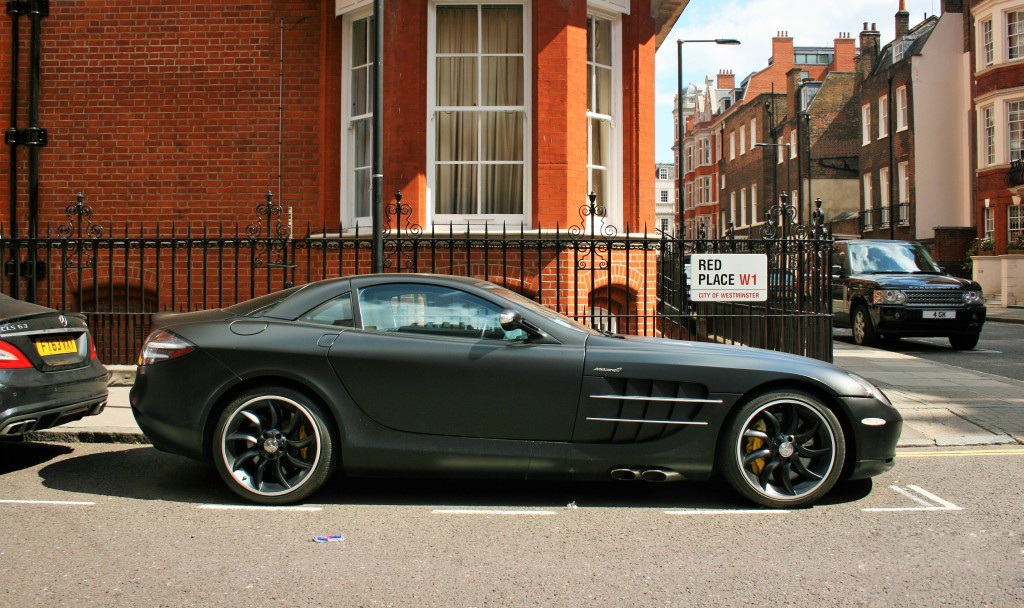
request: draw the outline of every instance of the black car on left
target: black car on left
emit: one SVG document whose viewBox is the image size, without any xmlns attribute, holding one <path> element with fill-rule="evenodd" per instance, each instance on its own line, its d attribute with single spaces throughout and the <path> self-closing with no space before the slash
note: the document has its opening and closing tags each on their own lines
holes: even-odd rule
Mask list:
<svg viewBox="0 0 1024 608">
<path fill-rule="evenodd" d="M 63 314 L 53 309 L 22 301 L 0 294 L 0 437 L 16 437 L 28 432 L 49 428 L 100 413 L 106 404 L 108 393 L 107 384 L 108 372 L 99 360 L 84 316 L 79 314 Z"/>
</svg>

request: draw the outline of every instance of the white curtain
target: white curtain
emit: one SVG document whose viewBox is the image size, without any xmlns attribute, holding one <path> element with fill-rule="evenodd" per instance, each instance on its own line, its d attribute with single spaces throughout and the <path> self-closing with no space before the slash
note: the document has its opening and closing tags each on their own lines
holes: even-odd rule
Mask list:
<svg viewBox="0 0 1024 608">
<path fill-rule="evenodd" d="M 523 211 L 523 158 L 525 111 L 515 108 L 525 108 L 523 38 L 523 11 L 521 6 L 486 6 L 443 6 L 437 8 L 437 54 L 458 54 L 458 56 L 437 56 L 436 105 L 449 108 L 436 113 L 436 212 L 444 214 L 517 214 Z M 487 110 L 496 107 L 506 108 L 501 110 Z"/>
</svg>

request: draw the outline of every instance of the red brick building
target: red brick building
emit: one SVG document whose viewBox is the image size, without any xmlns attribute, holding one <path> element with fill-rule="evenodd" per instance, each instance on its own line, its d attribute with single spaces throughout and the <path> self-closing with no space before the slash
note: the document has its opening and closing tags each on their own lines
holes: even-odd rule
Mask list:
<svg viewBox="0 0 1024 608">
<path fill-rule="evenodd" d="M 798 216 L 804 225 L 810 220 L 811 196 L 824 198 L 828 218 L 856 206 L 856 153 L 852 138 L 855 116 L 852 110 L 856 44 L 848 35 L 840 35 L 830 47 L 795 47 L 792 38 L 782 31 L 772 41 L 773 54 L 768 66 L 736 83 L 732 72 L 722 72 L 714 89 L 709 82 L 684 142 L 684 162 L 690 162 L 690 149 L 696 161 L 688 176 L 685 192 L 695 192 L 687 206 L 685 220 L 693 233 L 702 221 L 710 227 L 709 236 L 724 234 L 731 222 L 737 237 L 760 238 L 766 212 L 784 191 L 799 211 Z M 704 182 L 710 178 L 711 193 L 702 194 Z M 707 140 L 707 153 L 701 156 L 701 144 Z"/>
<path fill-rule="evenodd" d="M 970 96 L 974 119 L 972 132 L 973 198 L 972 213 L 978 229 L 978 237 L 992 240 L 996 254 L 1006 253 L 1009 241 L 1024 238 L 1024 112 L 1024 3 L 1020 0 L 974 0 L 969 3 L 969 18 L 965 28 L 967 49 L 970 57 L 970 69 L 973 74 Z"/>
<path fill-rule="evenodd" d="M 200 223 L 248 221 L 267 189 L 294 214 L 295 225 L 369 223 L 369 134 L 372 6 L 368 0 L 260 0 L 213 5 L 190 2 L 71 1 L 52 3 L 43 24 L 40 125 L 48 130 L 49 144 L 40 152 L 40 225 L 61 220 L 63 208 L 80 189 L 107 222 L 177 220 Z M 589 191 L 596 191 L 617 228 L 653 226 L 654 53 L 686 3 L 665 0 L 475 1 L 388 0 L 384 9 L 384 192 L 402 191 L 419 224 L 462 222 L 554 227 L 578 222 L 577 212 Z M 27 103 L 29 18 L 21 17 L 19 121 L 24 125 Z M 12 69 L 10 21 L 0 28 L 0 78 L 9 83 Z M 11 108 L 10 87 L 0 87 L 0 106 Z M 25 196 L 20 197 L 18 221 L 24 222 Z M 7 180 L 1 180 L 0 195 L 8 196 Z M 26 175 L 22 153 L 19 185 Z M 0 219 L 11 221 L 5 204 Z"/>
<path fill-rule="evenodd" d="M 48 145 L 40 150 L 39 235 L 65 220 L 64 209 L 80 190 L 109 234 L 163 228 L 173 221 L 179 233 L 248 224 L 268 189 L 288 212 L 295 237 L 370 229 L 370 208 L 373 16 L 371 0 L 256 0 L 213 5 L 186 0 L 129 3 L 112 0 L 55 1 L 43 21 L 39 122 L 48 132 Z M 592 191 L 606 210 L 601 222 L 622 232 L 654 232 L 654 53 L 687 3 L 680 0 L 500 0 L 387 0 L 383 15 L 384 203 L 398 190 L 412 210 L 410 220 L 430 230 L 562 229 L 583 224 L 578 213 Z M 604 277 L 578 272 L 561 307 L 569 312 L 600 308 L 649 313 L 654 305 L 653 252 L 609 261 Z M 552 274 L 577 264 L 575 260 L 535 259 L 524 277 L 520 259 L 500 268 L 468 257 L 416 268 L 510 280 L 532 297 L 549 284 L 544 301 L 567 286 Z M 101 267 L 94 272 L 66 273 L 71 289 L 99 285 L 97 297 L 141 289 L 162 302 L 170 280 L 131 263 L 123 277 Z M 0 79 L 10 83 L 14 71 L 11 22 L 20 24 L 18 127 L 26 126 L 31 19 L 24 16 L 0 26 Z M 18 148 L 17 217 L 3 204 L 0 216 L 6 234 L 13 219 L 25 237 L 28 215 L 26 155 Z M 181 299 L 203 284 L 220 293 L 225 277 L 242 273 L 229 262 L 225 269 L 194 278 Z M 367 270 L 350 258 L 323 263 L 335 273 Z M 0 107 L 12 109 L 10 87 L 0 87 Z M 263 276 L 255 270 L 243 279 L 243 291 Z M 0 197 L 9 197 L 8 180 L 0 180 Z M 52 276 L 46 289 L 58 289 Z"/>
</svg>

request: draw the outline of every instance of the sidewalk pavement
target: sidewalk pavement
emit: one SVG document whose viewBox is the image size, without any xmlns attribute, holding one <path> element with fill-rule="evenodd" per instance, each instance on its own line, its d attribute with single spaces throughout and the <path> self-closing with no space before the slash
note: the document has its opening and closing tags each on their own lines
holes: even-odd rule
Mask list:
<svg viewBox="0 0 1024 608">
<path fill-rule="evenodd" d="M 1001 307 L 988 305 L 986 313 L 986 322 L 1004 322 L 1020 324 L 1024 324 L 1024 307 Z"/>
<path fill-rule="evenodd" d="M 1024 381 L 1006 378 L 933 362 L 905 354 L 834 342 L 834 364 L 865 377 L 881 388 L 904 416 L 904 427 L 899 443 L 900 447 L 976 445 L 1024 443 Z M 130 409 L 129 393 L 134 374 L 133 366 L 111 366 L 114 385 L 110 387 L 108 405 L 101 414 L 55 428 L 30 434 L 31 439 L 64 442 L 148 443 L 136 424 Z"/>
</svg>

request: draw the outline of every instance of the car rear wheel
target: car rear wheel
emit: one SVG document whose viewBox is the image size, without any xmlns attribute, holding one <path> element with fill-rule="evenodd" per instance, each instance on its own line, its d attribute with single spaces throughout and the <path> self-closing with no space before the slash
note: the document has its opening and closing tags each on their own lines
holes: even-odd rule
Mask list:
<svg viewBox="0 0 1024 608">
<path fill-rule="evenodd" d="M 249 392 L 234 400 L 222 413 L 215 431 L 216 448 L 214 463 L 221 477 L 234 492 L 246 499 L 261 504 L 286 504 L 302 500 L 317 490 L 328 478 L 334 466 L 334 442 L 324 414 L 318 405 L 302 393 L 284 388 L 272 388 Z"/>
<path fill-rule="evenodd" d="M 980 334 L 976 334 L 972 335 L 949 336 L 949 341 L 953 349 L 958 350 L 971 350 L 975 348 L 980 338 Z"/>
<path fill-rule="evenodd" d="M 860 305 L 855 310 L 853 315 L 852 330 L 854 341 L 857 345 L 866 346 L 871 346 L 877 342 L 877 335 L 874 328 L 866 306 Z"/>
<path fill-rule="evenodd" d="M 756 397 L 739 409 L 727 424 L 719 446 L 719 462 L 722 473 L 734 489 L 756 503 L 773 508 L 793 508 L 811 505 L 829 491 L 839 478 L 845 459 L 845 437 L 839 421 L 828 407 L 811 395 L 794 391 L 775 391 Z"/>
</svg>

